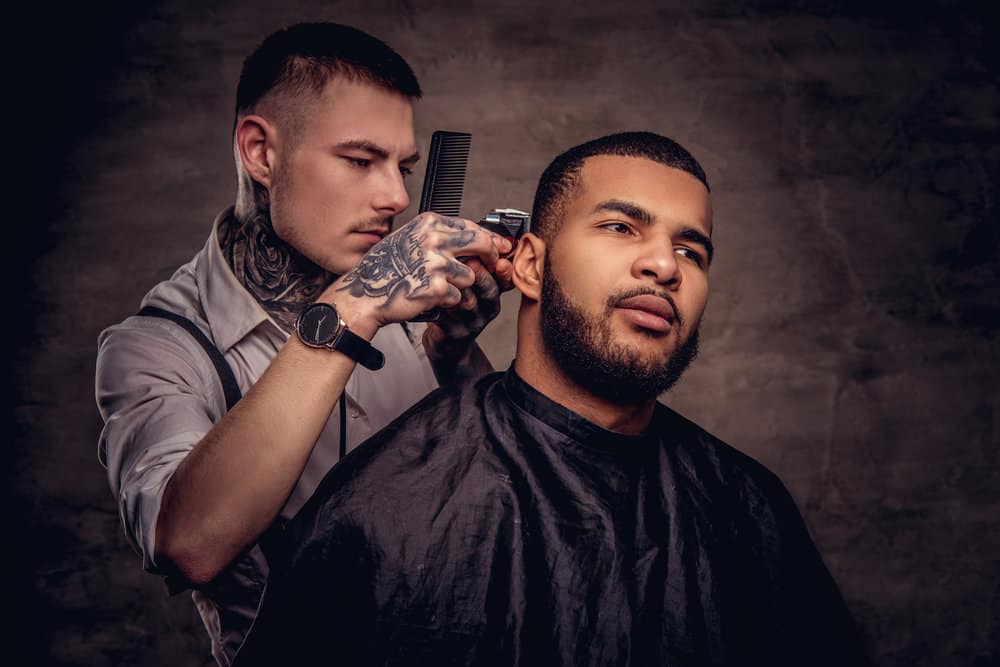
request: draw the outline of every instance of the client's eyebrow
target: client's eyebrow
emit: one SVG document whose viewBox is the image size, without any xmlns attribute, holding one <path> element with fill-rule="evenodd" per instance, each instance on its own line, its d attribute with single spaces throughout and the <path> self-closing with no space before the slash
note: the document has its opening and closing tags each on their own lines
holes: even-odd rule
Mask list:
<svg viewBox="0 0 1000 667">
<path fill-rule="evenodd" d="M 611 211 L 616 213 L 620 213 L 640 222 L 650 225 L 653 224 L 653 214 L 637 204 L 621 199 L 606 199 L 594 206 L 594 213 L 599 213 L 602 211 Z"/>
<path fill-rule="evenodd" d="M 645 209 L 631 202 L 615 199 L 611 199 L 600 202 L 594 207 L 593 212 L 596 213 L 604 211 L 621 213 L 628 217 L 648 225 L 653 223 L 653 215 Z"/>
<path fill-rule="evenodd" d="M 340 150 L 351 149 L 364 151 L 374 156 L 384 159 L 388 159 L 390 155 L 389 151 L 369 140 L 361 139 L 339 142 L 335 147 Z M 409 156 L 399 161 L 402 163 L 418 162 L 421 156 L 418 151 Z"/>
</svg>

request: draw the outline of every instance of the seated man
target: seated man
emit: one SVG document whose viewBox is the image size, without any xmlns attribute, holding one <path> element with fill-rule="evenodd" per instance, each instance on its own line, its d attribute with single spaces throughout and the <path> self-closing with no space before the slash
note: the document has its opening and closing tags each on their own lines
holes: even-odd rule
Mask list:
<svg viewBox="0 0 1000 667">
<path fill-rule="evenodd" d="M 858 665 L 867 662 L 844 604 L 785 487 L 771 472 L 655 400 L 679 377 L 696 352 L 713 251 L 710 195 L 704 171 L 688 152 L 669 139 L 649 133 L 624 133 L 587 142 L 557 157 L 542 175 L 534 203 L 534 233 L 523 237 L 514 256 L 514 284 L 522 291 L 516 357 L 511 368 L 465 388 L 435 390 L 334 468 L 290 527 L 291 546 L 284 567 L 272 575 L 256 621 L 234 664 L 461 665 Z"/>
</svg>

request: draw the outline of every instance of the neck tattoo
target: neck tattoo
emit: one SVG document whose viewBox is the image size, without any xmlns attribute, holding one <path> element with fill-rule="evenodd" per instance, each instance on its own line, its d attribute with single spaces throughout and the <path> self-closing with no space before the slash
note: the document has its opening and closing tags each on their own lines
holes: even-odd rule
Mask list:
<svg viewBox="0 0 1000 667">
<path fill-rule="evenodd" d="M 227 216 L 218 226 L 218 240 L 222 253 L 237 279 L 281 328 L 290 333 L 301 310 L 316 299 L 320 294 L 336 277 L 315 264 L 279 238 L 273 229 L 269 213 L 266 209 L 258 209 L 244 219 L 237 219 L 235 215 Z"/>
</svg>

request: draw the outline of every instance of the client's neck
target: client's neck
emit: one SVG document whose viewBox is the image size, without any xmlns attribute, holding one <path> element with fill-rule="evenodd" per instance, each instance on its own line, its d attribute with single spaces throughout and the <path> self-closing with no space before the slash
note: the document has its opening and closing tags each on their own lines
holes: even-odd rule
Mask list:
<svg viewBox="0 0 1000 667">
<path fill-rule="evenodd" d="M 655 398 L 640 403 L 624 405 L 610 401 L 594 394 L 571 379 L 545 351 L 537 337 L 531 337 L 530 344 L 520 335 L 513 369 L 521 379 L 548 398 L 607 430 L 627 434 L 638 434 L 644 431 L 651 421 L 655 405 Z"/>
</svg>

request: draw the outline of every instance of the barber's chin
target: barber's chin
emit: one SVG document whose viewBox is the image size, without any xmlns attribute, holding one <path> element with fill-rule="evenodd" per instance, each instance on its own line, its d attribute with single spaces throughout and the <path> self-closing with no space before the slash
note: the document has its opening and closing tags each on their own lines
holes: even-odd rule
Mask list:
<svg viewBox="0 0 1000 667">
<path fill-rule="evenodd" d="M 373 234 L 364 234 L 352 233 L 346 237 L 339 247 L 342 254 L 346 255 L 350 254 L 350 261 L 356 263 L 374 247 L 382 238 Z"/>
<path fill-rule="evenodd" d="M 357 266 L 364 255 L 364 250 L 352 253 L 342 253 L 334 258 L 327 258 L 320 267 L 330 273 L 337 276 L 342 276 Z"/>
<path fill-rule="evenodd" d="M 365 252 L 377 243 L 382 240 L 383 236 L 375 233 L 353 232 L 351 236 L 354 245 L 365 247 Z"/>
</svg>

